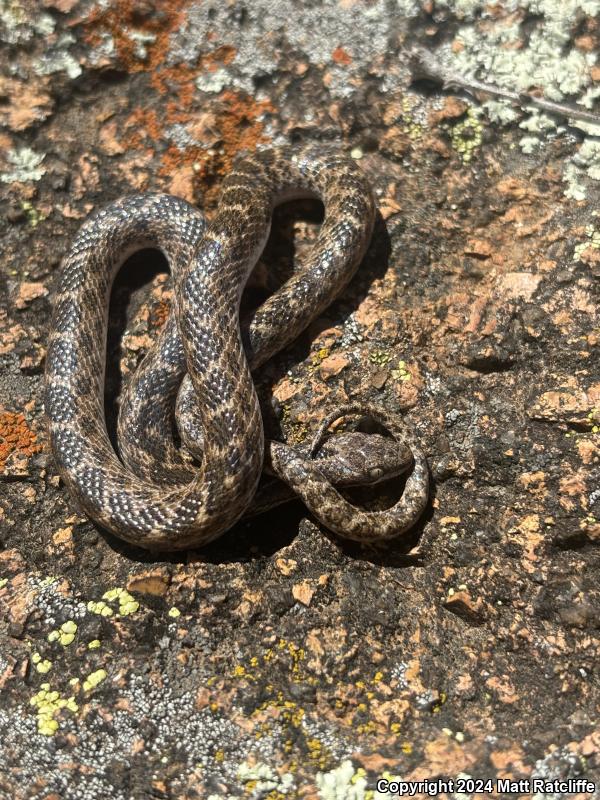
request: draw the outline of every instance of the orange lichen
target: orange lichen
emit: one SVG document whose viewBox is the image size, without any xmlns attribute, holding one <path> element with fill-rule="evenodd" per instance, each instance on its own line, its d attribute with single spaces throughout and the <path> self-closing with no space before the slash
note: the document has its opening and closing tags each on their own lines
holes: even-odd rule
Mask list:
<svg viewBox="0 0 600 800">
<path fill-rule="evenodd" d="M 151 326 L 154 328 L 161 328 L 167 320 L 170 310 L 170 303 L 165 300 L 161 300 L 158 304 L 151 312 L 149 321 Z"/>
<path fill-rule="evenodd" d="M 164 65 L 171 32 L 182 27 L 185 21 L 186 10 L 172 0 L 156 0 L 152 14 L 145 13 L 134 0 L 115 0 L 107 9 L 94 9 L 83 23 L 87 42 L 93 46 L 99 46 L 105 33 L 112 35 L 120 65 L 132 72 L 149 72 L 151 87 L 166 99 L 161 104 L 162 116 L 153 109 L 138 107 L 131 112 L 124 126 L 128 149 L 147 147 L 150 142 L 159 143 L 164 140 L 163 125 L 188 124 L 195 118 L 194 103 L 197 76 L 203 72 L 214 72 L 221 66 L 230 64 L 237 52 L 230 46 L 221 46 L 208 53 L 202 54 L 194 64 Z M 258 143 L 267 141 L 261 116 L 273 108 L 267 100 L 259 102 L 231 90 L 221 94 L 219 110 L 215 113 L 214 138 L 211 146 L 189 145 L 182 148 L 171 143 L 160 156 L 162 164 L 159 175 L 170 178 L 184 167 L 192 168 L 200 194 L 208 207 L 214 202 L 217 185 L 230 168 L 234 158 L 240 150 L 253 150 Z M 146 44 L 146 57 L 142 60 L 136 54 L 137 43 L 131 31 L 142 31 L 155 36 L 154 40 Z"/>
<path fill-rule="evenodd" d="M 116 0 L 107 8 L 94 8 L 83 23 L 87 43 L 92 46 L 99 46 L 102 41 L 102 34 L 111 34 L 120 63 L 131 72 L 153 71 L 161 64 L 168 49 L 169 39 L 172 31 L 181 27 L 185 19 L 185 10 L 181 9 L 182 4 L 173 0 L 155 0 L 150 13 L 145 13 L 140 8 L 140 3 L 133 0 Z M 130 35 L 132 31 L 142 31 L 155 37 L 153 41 L 146 43 L 147 56 L 143 61 L 135 54 L 139 43 Z"/>
<path fill-rule="evenodd" d="M 143 147 L 147 138 L 157 143 L 161 138 L 161 127 L 156 110 L 150 109 L 136 108 L 125 121 L 124 128 L 128 134 L 128 147 L 134 149 Z M 130 132 L 131 127 L 135 130 Z"/>
<path fill-rule="evenodd" d="M 151 85 L 160 95 L 168 95 L 170 99 L 166 103 L 166 121 L 170 123 L 183 122 L 190 120 L 190 109 L 192 105 L 195 92 L 195 80 L 198 74 L 198 67 L 185 65 L 178 65 L 170 67 L 166 67 L 156 71 L 151 77 Z"/>
<path fill-rule="evenodd" d="M 339 65 L 346 66 L 352 62 L 352 58 L 344 48 L 339 46 L 333 50 L 332 54 L 332 58 L 333 62 Z"/>
<path fill-rule="evenodd" d="M 257 101 L 231 91 L 225 91 L 220 100 L 220 107 L 215 116 L 215 127 L 219 137 L 219 149 L 196 146 L 188 147 L 182 150 L 174 145 L 169 147 L 163 157 L 162 175 L 169 175 L 184 164 L 193 164 L 204 200 L 206 205 L 211 205 L 215 198 L 217 186 L 221 179 L 230 170 L 234 157 L 242 150 L 254 150 L 257 144 L 268 141 L 264 133 L 264 125 L 260 118 L 266 112 L 274 111 L 269 101 Z"/>
<path fill-rule="evenodd" d="M 174 90 L 178 92 L 182 105 L 178 110 L 188 107 L 193 97 L 196 77 L 204 71 L 214 72 L 222 65 L 230 64 L 236 53 L 235 48 L 228 46 L 221 46 L 210 52 L 203 54 L 198 60 L 197 64 L 193 66 L 185 65 L 178 65 L 153 70 L 151 78 L 151 85 L 161 94 L 172 94 Z"/>
<path fill-rule="evenodd" d="M 36 435 L 29 427 L 23 414 L 19 412 L 11 412 L 0 409 L 0 470 L 4 469 L 7 461 L 14 452 L 18 452 L 23 455 L 29 456 L 40 451 L 42 447 L 37 441 Z"/>
</svg>

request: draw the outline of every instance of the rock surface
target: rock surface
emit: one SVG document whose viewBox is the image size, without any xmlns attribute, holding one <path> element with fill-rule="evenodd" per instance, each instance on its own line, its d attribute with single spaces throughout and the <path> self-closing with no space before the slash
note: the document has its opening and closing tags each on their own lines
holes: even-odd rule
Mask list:
<svg viewBox="0 0 600 800">
<path fill-rule="evenodd" d="M 509 106 L 489 97 L 452 94 L 411 74 L 409 48 L 418 43 L 455 67 L 493 83 L 592 108 L 600 89 L 598 2 L 574 0 L 487 4 L 476 2 L 236 2 L 24 0 L 0 8 L 0 149 L 2 266 L 0 334 L 0 796 L 8 798 L 373 798 L 377 777 L 600 779 L 598 659 L 600 500 L 600 394 L 598 288 L 600 273 L 600 127 Z M 44 433 L 41 385 L 52 294 L 61 258 L 80 223 L 92 210 L 129 191 L 170 191 L 213 212 L 220 183 L 238 152 L 275 142 L 332 141 L 356 157 L 373 184 L 381 216 L 366 260 L 346 294 L 291 348 L 257 376 L 269 433 L 293 442 L 305 439 L 334 405 L 360 399 L 406 412 L 424 442 L 434 482 L 431 505 L 414 533 L 391 546 L 363 548 L 344 544 L 325 534 L 298 505 L 243 524 L 201 552 L 165 559 L 131 549 L 79 516 L 54 470 Z M 137 257 L 117 282 L 109 340 L 108 419 L 114 415 L 115 395 L 155 337 L 169 306 L 169 287 L 159 258 Z M 319 208 L 303 204 L 277 212 L 264 263 L 275 271 L 303 255 L 318 230 Z"/>
</svg>

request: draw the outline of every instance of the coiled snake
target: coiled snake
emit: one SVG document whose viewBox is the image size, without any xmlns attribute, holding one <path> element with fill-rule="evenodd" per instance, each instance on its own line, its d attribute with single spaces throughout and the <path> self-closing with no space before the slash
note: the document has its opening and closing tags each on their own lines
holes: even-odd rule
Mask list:
<svg viewBox="0 0 600 800">
<path fill-rule="evenodd" d="M 331 483 L 337 480 L 322 452 L 326 426 L 337 417 L 357 409 L 343 408 L 326 419 L 310 450 L 302 452 L 279 442 L 265 442 L 261 414 L 251 372 L 297 337 L 346 286 L 364 255 L 373 228 L 374 202 L 366 180 L 352 159 L 322 147 L 310 146 L 293 151 L 285 147 L 239 158 L 223 183 L 217 214 L 208 226 L 200 212 L 182 200 L 165 194 L 140 194 L 121 199 L 92 215 L 81 227 L 63 264 L 55 301 L 47 358 L 45 400 L 51 445 L 60 474 L 77 503 L 93 520 L 134 544 L 157 550 L 177 550 L 203 545 L 228 530 L 251 506 L 266 456 L 270 469 L 293 489 L 326 527 L 348 538 L 364 541 L 391 538 L 410 528 L 423 511 L 428 492 L 427 463 L 409 427 L 394 416 L 382 411 L 373 413 L 394 438 L 374 437 L 375 448 L 383 445 L 381 465 L 373 467 L 372 458 L 349 468 L 358 483 L 384 478 L 391 448 L 390 470 L 399 472 L 413 465 L 401 498 L 390 510 L 366 512 L 348 503 Z M 162 250 L 169 264 L 174 288 L 173 307 L 155 345 L 139 367 L 122 400 L 118 426 L 119 456 L 114 452 L 105 427 L 103 393 L 109 296 L 115 273 L 132 253 L 148 246 Z M 239 308 L 241 293 L 267 239 L 274 205 L 296 196 L 319 196 L 325 207 L 324 222 L 306 263 L 255 312 L 250 324 L 240 331 Z M 195 465 L 177 446 L 172 425 L 178 390 L 181 438 L 201 463 Z M 350 434 L 346 452 L 368 451 L 363 433 Z M 336 439 L 334 435 L 328 442 L 335 461 Z"/>
</svg>

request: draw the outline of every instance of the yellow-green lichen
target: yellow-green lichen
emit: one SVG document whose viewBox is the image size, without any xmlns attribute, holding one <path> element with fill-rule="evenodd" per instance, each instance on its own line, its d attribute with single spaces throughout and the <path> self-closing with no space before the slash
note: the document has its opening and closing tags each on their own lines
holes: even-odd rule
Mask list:
<svg viewBox="0 0 600 800">
<path fill-rule="evenodd" d="M 74 621 L 70 620 L 66 622 L 61 626 L 61 631 L 68 634 L 75 634 L 77 630 L 77 625 Z"/>
<path fill-rule="evenodd" d="M 8 579 L 6 578 L 0 578 L 0 589 L 4 587 L 8 582 Z"/>
<path fill-rule="evenodd" d="M 139 610 L 139 602 L 131 598 L 131 600 L 121 603 L 119 607 L 119 614 L 122 616 L 126 616 L 135 613 Z"/>
<path fill-rule="evenodd" d="M 291 672 L 295 683 L 304 682 L 312 682 L 311 678 L 307 676 L 302 668 L 302 662 L 305 661 L 306 655 L 304 648 L 298 646 L 280 637 L 277 644 L 278 651 L 287 651 L 287 655 L 291 662 Z M 279 657 L 277 653 L 273 649 L 269 648 L 262 655 L 262 659 L 263 663 L 268 663 Z"/>
<path fill-rule="evenodd" d="M 119 587 L 116 587 L 107 591 L 103 594 L 102 599 L 109 602 L 117 601 L 119 605 L 118 612 L 119 616 L 127 616 L 136 612 L 139 610 L 139 602 L 135 600 L 131 594 L 124 589 Z"/>
<path fill-rule="evenodd" d="M 75 714 L 78 710 L 78 706 L 73 696 L 66 699 L 61 697 L 59 691 L 50 691 L 50 683 L 42 683 L 39 691 L 30 700 L 30 705 L 34 706 L 37 710 L 37 718 L 38 732 L 43 735 L 52 736 L 59 729 L 59 722 L 55 717 L 63 708 Z"/>
<path fill-rule="evenodd" d="M 174 606 L 169 609 L 168 614 L 170 617 L 175 618 L 179 617 L 181 614 L 180 610 L 176 607 Z"/>
<path fill-rule="evenodd" d="M 100 640 L 96 639 L 94 639 L 89 642 L 87 646 L 89 650 L 98 649 L 101 645 L 101 644 Z"/>
<path fill-rule="evenodd" d="M 431 709 L 433 713 L 439 713 L 442 707 L 447 701 L 447 695 L 445 692 L 441 691 L 439 694 L 437 701 L 433 704 Z"/>
<path fill-rule="evenodd" d="M 330 354 L 330 349 L 326 347 L 322 347 L 315 353 L 313 355 L 311 359 L 311 363 L 308 369 L 310 373 L 314 372 L 320 365 Z"/>
<path fill-rule="evenodd" d="M 424 130 L 423 126 L 416 121 L 412 114 L 413 109 L 418 102 L 414 96 L 404 96 L 401 101 L 403 114 L 403 131 L 411 140 L 415 141 L 421 138 Z"/>
<path fill-rule="evenodd" d="M 296 421 L 291 418 L 291 413 L 289 405 L 283 404 L 281 408 L 282 412 L 281 422 L 285 433 L 285 438 L 289 445 L 299 444 L 305 441 L 308 435 L 309 430 L 306 424 Z M 294 378 L 288 378 L 292 384 L 300 382 Z M 309 371 L 314 368 L 309 367 Z"/>
<path fill-rule="evenodd" d="M 42 659 L 41 655 L 37 652 L 32 653 L 32 662 L 35 667 L 37 672 L 41 674 L 47 674 L 50 670 L 52 666 L 52 662 L 47 659 Z"/>
<path fill-rule="evenodd" d="M 92 613 L 97 614 L 101 616 L 108 617 L 113 616 L 113 612 L 112 608 L 102 601 L 89 601 L 87 604 L 87 610 Z"/>
<path fill-rule="evenodd" d="M 238 779 L 244 784 L 245 792 L 257 797 L 265 797 L 274 799 L 280 797 L 285 797 L 289 792 L 293 784 L 293 777 L 290 772 L 280 775 L 268 765 L 260 762 L 251 765 L 245 762 L 243 762 L 238 769 Z"/>
<path fill-rule="evenodd" d="M 399 380 L 405 382 L 410 381 L 412 376 L 407 368 L 406 363 L 403 359 L 398 362 L 398 368 L 391 371 L 391 374 L 394 379 Z"/>
<path fill-rule="evenodd" d="M 326 768 L 332 761 L 332 755 L 330 751 L 323 742 L 316 738 L 307 738 L 305 742 L 308 752 L 308 759 L 321 769 Z"/>
<path fill-rule="evenodd" d="M 381 792 L 377 789 L 373 791 L 371 789 L 365 793 L 365 800 L 383 800 L 389 797 L 389 792 Z M 386 770 L 383 772 L 381 777 L 388 782 L 388 784 L 401 782 L 402 778 L 396 774 L 393 774 Z"/>
<path fill-rule="evenodd" d="M 37 210 L 30 202 L 26 201 L 22 201 L 21 206 L 26 215 L 30 225 L 34 228 L 42 221 L 46 218 L 44 214 Z"/>
<path fill-rule="evenodd" d="M 384 350 L 374 350 L 369 353 L 369 360 L 370 362 L 379 366 L 383 366 L 389 362 L 392 358 L 391 354 Z"/>
<path fill-rule="evenodd" d="M 69 646 L 74 641 L 77 630 L 77 625 L 74 621 L 70 620 L 61 625 L 60 629 L 51 631 L 48 637 L 48 641 L 51 642 L 58 641 L 63 646 Z"/>
<path fill-rule="evenodd" d="M 474 152 L 480 147 L 482 142 L 483 126 L 473 109 L 469 108 L 464 118 L 450 128 L 450 134 L 452 147 L 459 155 L 464 163 L 469 163 L 472 159 Z"/>
<path fill-rule="evenodd" d="M 240 665 L 236 665 L 233 670 L 232 675 L 234 677 L 240 678 L 244 677 L 248 677 L 247 671 L 246 670 L 244 666 Z"/>
<path fill-rule="evenodd" d="M 87 675 L 89 676 L 83 682 L 83 689 L 86 691 L 90 691 L 97 686 L 107 678 L 107 672 L 103 669 L 99 669 Z"/>
</svg>

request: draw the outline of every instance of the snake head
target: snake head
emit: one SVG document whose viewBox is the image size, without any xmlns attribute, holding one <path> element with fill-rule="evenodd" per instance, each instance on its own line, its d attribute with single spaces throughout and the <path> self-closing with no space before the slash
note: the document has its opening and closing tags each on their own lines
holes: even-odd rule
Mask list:
<svg viewBox="0 0 600 800">
<path fill-rule="evenodd" d="M 326 463 L 328 473 L 335 473 L 339 476 L 334 482 L 339 486 L 372 485 L 404 473 L 414 463 L 410 447 L 403 442 L 376 433 L 348 432 L 331 436 L 323 442 L 315 455 L 315 460 L 320 467 Z"/>
</svg>

